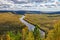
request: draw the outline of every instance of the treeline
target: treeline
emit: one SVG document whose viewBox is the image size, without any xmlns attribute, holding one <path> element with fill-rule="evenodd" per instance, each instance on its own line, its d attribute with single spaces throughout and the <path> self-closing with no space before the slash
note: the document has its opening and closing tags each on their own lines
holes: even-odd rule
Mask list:
<svg viewBox="0 0 60 40">
<path fill-rule="evenodd" d="M 35 27 L 34 31 L 30 31 L 26 28 L 22 29 L 22 32 L 18 31 L 17 31 L 16 35 L 14 32 L 10 32 L 8 33 L 10 37 L 8 38 L 11 40 L 42 40 L 39 29 L 37 28 L 39 27 Z"/>
<path fill-rule="evenodd" d="M 6 32 L 5 30 L 6 33 L 2 34 L 0 34 L 0 40 L 42 40 L 41 37 L 39 29 L 36 27 L 35 27 L 34 31 L 30 31 L 26 28 L 28 27 L 26 27 L 21 30 L 23 31 L 19 30 L 9 31 Z"/>
</svg>

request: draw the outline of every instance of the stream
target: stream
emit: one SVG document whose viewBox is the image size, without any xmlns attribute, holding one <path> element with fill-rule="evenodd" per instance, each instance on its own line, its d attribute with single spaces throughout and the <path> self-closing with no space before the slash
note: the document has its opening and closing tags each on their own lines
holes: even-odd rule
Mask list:
<svg viewBox="0 0 60 40">
<path fill-rule="evenodd" d="M 35 26 L 31 24 L 24 20 L 25 16 L 23 15 L 20 19 L 20 21 L 26 25 L 28 27 L 29 31 L 34 31 Z M 41 37 L 45 37 L 45 31 L 44 33 L 41 29 L 40 31 Z"/>
</svg>

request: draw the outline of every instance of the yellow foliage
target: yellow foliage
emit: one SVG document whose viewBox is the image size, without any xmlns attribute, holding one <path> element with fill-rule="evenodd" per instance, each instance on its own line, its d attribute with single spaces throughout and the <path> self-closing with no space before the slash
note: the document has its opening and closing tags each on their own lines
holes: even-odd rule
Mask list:
<svg viewBox="0 0 60 40">
<path fill-rule="evenodd" d="M 24 33 L 24 30 L 27 30 L 26 26 L 23 23 L 21 23 L 21 21 L 19 19 L 21 17 L 21 15 L 13 14 L 11 12 L 4 12 L 4 13 L 0 13 L 0 34 L 2 32 L 3 36 L 1 35 L 0 39 L 2 40 L 4 39 L 4 40 L 10 40 L 10 36 L 7 34 L 5 35 L 5 34 L 3 34 L 5 32 L 6 33 L 6 32 L 11 30 L 11 31 L 18 31 L 18 30 L 21 31 L 23 29 L 23 33 Z M 23 29 L 24 27 L 25 29 Z M 2 29 L 3 31 L 1 31 Z M 7 30 L 7 31 L 4 30 Z M 13 36 L 13 35 L 11 34 Z M 26 31 L 25 32 L 26 32 Z M 13 40 L 13 39 L 12 40 Z"/>
<path fill-rule="evenodd" d="M 28 28 L 26 27 L 22 29 L 22 40 L 25 40 L 26 37 L 28 32 Z"/>
<path fill-rule="evenodd" d="M 27 35 L 26 39 L 24 40 L 34 40 L 34 36 L 32 32 L 29 32 Z"/>
<path fill-rule="evenodd" d="M 39 25 L 40 28 L 47 31 L 53 29 L 53 26 L 54 22 L 55 22 L 60 19 L 60 15 L 59 17 L 60 14 L 51 14 L 53 15 L 47 14 L 25 14 L 25 20 L 32 24 L 37 25 Z"/>
<path fill-rule="evenodd" d="M 4 40 L 10 40 L 10 36 L 7 34 L 4 36 Z"/>
<path fill-rule="evenodd" d="M 60 21 L 57 21 L 54 25 L 54 29 L 52 31 L 51 29 L 49 33 L 48 34 L 48 38 L 47 36 L 46 40 L 60 40 Z"/>
<path fill-rule="evenodd" d="M 60 40 L 60 19 L 59 22 L 58 20 L 56 24 L 55 22 L 54 29 L 55 39 L 58 40 Z"/>
</svg>

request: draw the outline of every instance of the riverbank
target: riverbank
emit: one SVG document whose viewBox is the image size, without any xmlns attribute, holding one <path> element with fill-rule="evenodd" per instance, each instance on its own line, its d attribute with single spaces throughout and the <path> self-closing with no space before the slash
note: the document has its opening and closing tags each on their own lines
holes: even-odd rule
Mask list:
<svg viewBox="0 0 60 40">
<path fill-rule="evenodd" d="M 34 31 L 34 29 L 36 25 L 31 24 L 25 20 L 24 21 L 25 16 L 22 16 L 20 19 L 22 23 L 23 23 L 28 27 L 29 31 Z M 44 38 L 45 36 L 45 32 L 44 31 L 40 29 L 41 36 Z"/>
<path fill-rule="evenodd" d="M 60 20 L 60 15 L 59 17 L 60 14 L 25 14 L 25 16 L 24 20 L 33 25 L 38 26 L 38 28 L 45 32 L 46 35 L 45 36 L 46 38 L 49 31 L 54 29 L 54 23 L 59 20 Z"/>
<path fill-rule="evenodd" d="M 0 40 L 22 40 L 24 36 L 21 35 L 24 35 L 23 32 L 24 34 L 23 29 L 26 30 L 25 32 L 29 31 L 27 30 L 29 29 L 25 26 L 27 25 L 25 25 L 18 19 L 21 18 L 21 15 L 17 15 L 10 12 L 0 12 Z"/>
<path fill-rule="evenodd" d="M 47 32 L 41 28 L 40 27 L 39 25 L 35 24 L 32 23 L 25 19 L 24 18 L 25 21 L 35 26 L 39 26 L 37 27 L 44 32 Z"/>
<path fill-rule="evenodd" d="M 24 18 L 25 21 L 35 26 L 37 26 L 40 30 L 44 32 L 44 38 L 46 38 L 48 33 L 48 31 L 43 30 L 45 29 L 40 28 L 40 26 L 36 24 L 34 24 L 30 22 L 25 19 Z M 42 34 L 43 34 L 43 33 L 42 32 Z"/>
</svg>

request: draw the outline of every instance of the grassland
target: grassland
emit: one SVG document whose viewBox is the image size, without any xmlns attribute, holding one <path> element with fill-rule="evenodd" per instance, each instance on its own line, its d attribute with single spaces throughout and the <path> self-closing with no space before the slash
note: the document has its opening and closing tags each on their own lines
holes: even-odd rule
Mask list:
<svg viewBox="0 0 60 40">
<path fill-rule="evenodd" d="M 54 28 L 54 29 L 49 31 L 47 38 L 44 40 L 60 40 L 60 21 L 59 19 L 56 23 L 55 21 Z"/>
<path fill-rule="evenodd" d="M 0 30 L 5 29 L 6 30 L 8 30 L 9 29 L 10 31 L 10 27 L 12 31 L 15 27 L 16 30 L 16 26 L 18 29 L 19 27 L 23 28 L 25 25 L 21 23 L 19 19 L 21 17 L 19 15 L 10 13 L 10 12 L 6 13 L 0 13 L 0 27 L 1 29 Z M 8 29 L 6 29 L 6 28 L 7 28 Z"/>
<path fill-rule="evenodd" d="M 17 14 L 13 14 L 10 12 L 1 12 L 0 15 L 0 40 L 18 40 L 19 39 L 20 40 L 24 38 L 21 36 L 23 32 L 22 30 L 24 29 L 24 30 L 28 31 L 28 28 L 26 27 L 27 26 L 22 23 L 20 23 L 22 22 L 18 19 L 22 16 Z M 22 37 L 21 39 L 19 38 Z"/>
<path fill-rule="evenodd" d="M 45 31 L 46 35 L 45 37 L 47 38 L 43 39 L 44 40 L 60 40 L 60 35 L 59 37 L 60 33 L 60 30 L 59 32 L 60 28 L 60 14 L 25 14 L 25 16 L 24 20 L 25 20 L 30 23 L 34 25 L 37 25 L 37 27 L 44 31 Z M 47 35 L 47 33 L 48 33 L 48 34 Z"/>
<path fill-rule="evenodd" d="M 1 11 L 0 16 L 0 40 L 60 40 L 60 14 L 25 14 L 25 16 L 24 20 L 25 20 L 30 23 L 34 25 L 37 25 L 34 30 L 35 31 L 29 31 L 27 27 L 25 27 L 27 26 L 22 23 L 20 23 L 22 22 L 18 19 L 22 16 L 17 14 L 13 14 L 10 12 L 6 12 L 2 13 Z M 47 37 L 48 38 L 41 38 L 39 28 L 45 31 L 46 32 L 48 32 Z"/>
<path fill-rule="evenodd" d="M 53 27 L 53 26 L 56 21 L 59 20 L 60 20 L 60 14 L 25 14 L 25 18 L 24 19 L 30 23 L 34 25 L 39 25 L 37 26 L 47 32 L 55 27 Z"/>
<path fill-rule="evenodd" d="M 20 23 L 22 22 L 18 19 L 22 16 L 17 14 L 13 14 L 10 12 L 3 12 L 5 13 L 0 13 L 0 40 L 40 40 L 41 39 L 40 34 L 40 32 L 38 28 L 37 27 L 33 30 L 35 31 L 29 31 L 27 27 L 25 27 L 27 26 L 22 23 Z"/>
</svg>

